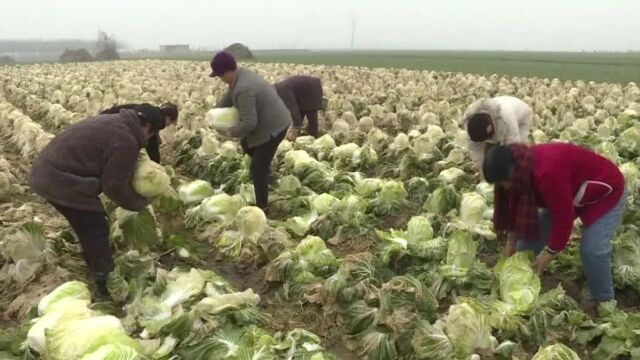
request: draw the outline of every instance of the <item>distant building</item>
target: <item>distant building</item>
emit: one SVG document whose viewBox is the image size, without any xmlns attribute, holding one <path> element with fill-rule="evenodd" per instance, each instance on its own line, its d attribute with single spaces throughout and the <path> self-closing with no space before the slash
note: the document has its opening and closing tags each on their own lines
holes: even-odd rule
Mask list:
<svg viewBox="0 0 640 360">
<path fill-rule="evenodd" d="M 163 52 L 168 53 L 187 52 L 190 50 L 189 45 L 161 45 L 160 47 L 160 51 Z"/>
</svg>

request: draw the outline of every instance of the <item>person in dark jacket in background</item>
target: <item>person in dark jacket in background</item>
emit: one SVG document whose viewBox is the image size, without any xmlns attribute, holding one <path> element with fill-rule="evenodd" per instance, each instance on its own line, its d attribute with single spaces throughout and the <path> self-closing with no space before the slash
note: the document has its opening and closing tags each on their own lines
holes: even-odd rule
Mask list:
<svg viewBox="0 0 640 360">
<path fill-rule="evenodd" d="M 67 219 L 79 239 L 90 274 L 97 286 L 98 294 L 102 298 L 108 296 L 106 285 L 108 274 L 115 268 L 109 242 L 109 225 L 105 210 L 99 196 L 102 192 L 121 207 L 133 211 L 140 211 L 150 203 L 150 199 L 144 198 L 134 191 L 132 182 L 139 152 L 151 137 L 164 127 L 164 115 L 159 108 L 146 104 L 141 104 L 132 109 L 123 109 L 117 114 L 100 115 L 83 120 L 65 129 L 46 146 L 34 162 L 29 177 L 29 185 L 32 191 L 44 198 Z"/>
<path fill-rule="evenodd" d="M 223 51 L 216 54 L 211 63 L 212 72 L 210 77 L 218 77 L 229 86 L 229 90 L 215 107 L 228 107 L 235 106 L 238 110 L 240 119 L 239 123 L 228 131 L 228 135 L 241 139 L 241 145 L 243 149 L 251 158 L 250 172 L 254 185 L 256 200 L 256 205 L 267 212 L 269 188 L 269 180 L 271 172 L 271 164 L 278 146 L 285 137 L 291 122 L 291 116 L 287 108 L 278 95 L 274 87 L 259 75 L 247 69 L 238 68 L 234 56 L 228 52 Z"/>
<path fill-rule="evenodd" d="M 490 147 L 484 159 L 483 167 L 486 181 L 495 184 L 494 226 L 497 233 L 506 235 L 505 255 L 510 256 L 517 250 L 530 250 L 537 254 L 536 265 L 537 272 L 541 276 L 547 265 L 568 245 L 576 216 L 581 219 L 583 226 L 580 250 L 584 272 L 591 297 L 584 306 L 594 307 L 596 302 L 604 302 L 614 298 L 611 263 L 612 241 L 621 222 L 626 200 L 624 176 L 614 163 L 592 151 L 572 144 L 553 143 L 536 145 L 529 147 L 523 144 L 515 144 L 507 146 L 497 145 Z"/>
<path fill-rule="evenodd" d="M 324 102 L 322 84 L 319 78 L 308 76 L 299 75 L 290 77 L 276 84 L 275 85 L 278 94 L 289 110 L 293 121 L 293 125 L 289 132 L 288 139 L 295 140 L 300 134 L 304 118 L 307 117 L 307 131 L 310 136 L 318 137 L 318 111 L 324 109 Z"/>
<path fill-rule="evenodd" d="M 158 132 L 148 140 L 146 148 L 147 153 L 150 159 L 156 163 L 160 163 L 160 148 L 161 140 Z M 166 127 L 173 124 L 177 121 L 179 113 L 176 105 L 169 102 L 164 104 L 160 108 L 164 115 Z M 141 104 L 126 104 L 122 105 L 118 105 L 102 111 L 101 114 L 118 114 L 123 109 L 133 109 Z"/>
</svg>

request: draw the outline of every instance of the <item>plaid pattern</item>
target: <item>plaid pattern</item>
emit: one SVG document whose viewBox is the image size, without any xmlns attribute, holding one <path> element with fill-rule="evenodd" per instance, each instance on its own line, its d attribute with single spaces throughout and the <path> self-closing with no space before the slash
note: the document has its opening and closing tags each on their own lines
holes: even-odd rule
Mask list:
<svg viewBox="0 0 640 360">
<path fill-rule="evenodd" d="M 520 144 L 509 145 L 514 158 L 514 167 L 512 179 L 512 185 L 509 190 L 499 186 L 495 186 L 494 193 L 495 204 L 494 215 L 494 227 L 499 236 L 502 237 L 508 232 L 514 232 L 517 240 L 536 241 L 539 235 L 538 212 L 534 191 L 531 183 L 534 165 L 534 158 L 532 153 L 526 145 Z"/>
</svg>

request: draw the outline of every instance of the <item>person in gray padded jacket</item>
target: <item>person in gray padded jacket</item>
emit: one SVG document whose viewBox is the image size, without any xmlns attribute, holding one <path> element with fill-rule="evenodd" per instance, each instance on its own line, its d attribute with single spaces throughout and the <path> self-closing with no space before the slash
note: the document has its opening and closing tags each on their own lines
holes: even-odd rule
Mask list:
<svg viewBox="0 0 640 360">
<path fill-rule="evenodd" d="M 230 88 L 215 107 L 229 107 L 233 106 L 238 109 L 240 120 L 238 124 L 230 129 L 227 135 L 241 139 L 241 145 L 243 149 L 251 158 L 250 173 L 255 191 L 256 205 L 266 211 L 268 206 L 269 182 L 271 171 L 271 164 L 278 146 L 285 137 L 292 120 L 289 110 L 279 96 L 274 86 L 257 74 L 247 69 L 239 68 L 233 55 L 225 51 L 221 51 L 215 55 L 210 64 L 212 69 L 211 77 L 219 77 Z"/>
</svg>

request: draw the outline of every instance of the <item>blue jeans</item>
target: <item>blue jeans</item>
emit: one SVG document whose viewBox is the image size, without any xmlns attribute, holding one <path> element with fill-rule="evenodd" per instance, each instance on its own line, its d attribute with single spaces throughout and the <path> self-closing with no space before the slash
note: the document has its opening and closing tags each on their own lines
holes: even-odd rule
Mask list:
<svg viewBox="0 0 640 360">
<path fill-rule="evenodd" d="M 599 301 L 606 301 L 614 298 L 614 294 L 611 265 L 610 260 L 612 249 L 611 243 L 622 220 L 626 199 L 626 192 L 613 209 L 598 219 L 590 226 L 583 229 L 580 250 L 582 263 L 588 287 L 592 298 Z M 533 242 L 517 241 L 517 251 L 532 251 L 536 254 L 542 251 L 547 244 L 551 231 L 552 223 L 550 214 L 547 210 L 542 210 L 539 217 L 540 235 L 540 240 Z"/>
</svg>

